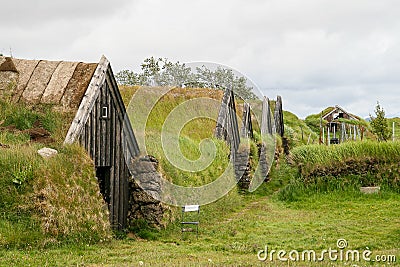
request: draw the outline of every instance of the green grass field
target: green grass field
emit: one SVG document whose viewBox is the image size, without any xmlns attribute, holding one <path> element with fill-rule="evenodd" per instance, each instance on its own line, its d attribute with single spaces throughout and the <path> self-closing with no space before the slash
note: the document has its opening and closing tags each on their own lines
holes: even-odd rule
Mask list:
<svg viewBox="0 0 400 267">
<path fill-rule="evenodd" d="M 268 196 L 252 195 L 242 196 L 236 209 L 226 211 L 210 210 L 205 206 L 201 212 L 200 234 L 198 240 L 193 233 L 186 233 L 186 237 L 182 241 L 179 225 L 175 224 L 157 234 L 154 240 L 145 240 L 134 237 L 91 246 L 67 246 L 43 250 L 0 250 L 0 266 L 177 266 L 228 266 L 254 266 L 259 264 L 263 266 L 352 266 L 358 262 L 348 262 L 330 261 L 328 257 L 324 262 L 313 263 L 307 262 L 281 262 L 276 259 L 272 264 L 269 260 L 260 263 L 256 254 L 267 245 L 270 249 L 290 251 L 314 250 L 320 253 L 323 249 L 336 248 L 337 239 L 345 239 L 348 243 L 348 249 L 361 251 L 372 250 L 371 260 L 377 255 L 395 255 L 398 263 L 400 256 L 400 195 L 384 192 L 378 195 L 364 195 L 353 192 L 346 193 L 337 191 L 324 194 L 316 194 L 311 197 L 294 202 L 281 202 L 273 195 Z M 384 264 L 361 262 L 362 266 L 396 266 L 396 263 Z"/>
</svg>

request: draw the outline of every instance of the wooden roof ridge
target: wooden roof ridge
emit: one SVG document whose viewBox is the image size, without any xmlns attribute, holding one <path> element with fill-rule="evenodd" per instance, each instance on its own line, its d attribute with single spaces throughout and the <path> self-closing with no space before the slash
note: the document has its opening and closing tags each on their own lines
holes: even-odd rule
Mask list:
<svg viewBox="0 0 400 267">
<path fill-rule="evenodd" d="M 64 111 L 76 111 L 84 93 L 94 73 L 97 63 L 89 63 L 68 61 L 36 60 L 20 59 L 0 56 L 0 72 L 12 71 L 17 73 L 17 85 L 11 90 L 12 102 L 23 102 L 31 105 L 42 104 L 53 104 L 57 110 Z"/>
<path fill-rule="evenodd" d="M 334 105 L 336 106 L 329 112 L 322 117 L 322 119 L 325 119 L 326 118 L 333 113 L 338 110 L 342 111 L 342 112 L 347 114 L 350 117 L 356 120 L 361 120 L 358 117 L 348 112 L 343 108 L 338 105 Z"/>
<path fill-rule="evenodd" d="M 124 139 L 124 144 L 128 150 L 125 151 L 127 159 L 137 156 L 140 152 L 136 139 L 127 114 L 126 109 L 119 91 L 119 89 L 112 71 L 111 65 L 107 58 L 103 55 L 100 61 L 97 65 L 97 67 L 83 96 L 78 109 L 66 135 L 64 142 L 64 144 L 71 144 L 78 140 L 80 135 L 85 127 L 85 125 L 89 118 L 91 111 L 92 111 L 101 92 L 101 87 L 106 83 L 114 103 L 117 115 L 123 123 L 121 135 Z"/>
</svg>

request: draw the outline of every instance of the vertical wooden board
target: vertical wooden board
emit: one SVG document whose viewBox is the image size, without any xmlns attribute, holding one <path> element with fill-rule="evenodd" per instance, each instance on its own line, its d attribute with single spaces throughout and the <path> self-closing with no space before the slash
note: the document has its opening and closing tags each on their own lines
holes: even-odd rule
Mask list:
<svg viewBox="0 0 400 267">
<path fill-rule="evenodd" d="M 89 126 L 88 130 L 89 136 L 89 140 L 90 140 L 88 149 L 89 147 L 90 156 L 93 160 L 94 156 L 94 146 L 93 129 L 95 124 L 94 121 L 94 110 L 93 110 L 90 112 L 89 121 L 90 122 L 88 126 Z"/>
<path fill-rule="evenodd" d="M 89 124 L 89 120 L 88 120 L 85 125 L 84 127 L 85 143 L 85 147 L 86 151 L 90 152 L 89 151 L 90 137 L 89 133 L 89 129 L 88 124 Z"/>
<path fill-rule="evenodd" d="M 18 82 L 17 87 L 12 97 L 14 102 L 18 102 L 22 95 L 34 71 L 34 70 L 40 61 L 38 60 L 31 60 L 13 59 L 14 64 L 19 73 L 19 78 Z"/>
<path fill-rule="evenodd" d="M 100 152 L 99 154 L 100 156 L 99 160 L 100 159 L 99 163 L 101 166 L 105 166 L 105 149 L 104 145 L 105 141 L 104 142 L 105 138 L 106 132 L 105 134 L 106 122 L 106 118 L 105 120 L 102 116 L 103 98 L 103 87 L 106 85 L 102 84 L 104 85 L 100 88 L 99 88 L 101 91 L 101 93 L 99 97 L 99 140 L 99 146 L 98 148 Z"/>
<path fill-rule="evenodd" d="M 97 110 L 96 105 L 94 105 L 92 115 L 92 126 L 91 131 L 92 141 L 92 145 L 93 153 L 92 158 L 96 163 L 96 157 L 97 153 L 96 148 L 96 133 L 97 135 L 96 129 L 98 121 L 97 120 Z"/>
<path fill-rule="evenodd" d="M 84 132 L 82 132 L 78 139 L 78 143 L 82 146 L 84 146 Z"/>
<path fill-rule="evenodd" d="M 107 122 L 107 118 L 105 118 L 101 117 L 100 137 L 100 162 L 101 166 L 106 166 L 106 157 L 108 156 L 106 153 L 106 139 L 107 131 L 106 133 Z M 101 102 L 100 108 L 101 116 L 103 115 L 103 107 L 106 106 L 107 96 L 106 88 L 106 84 L 105 82 L 101 88 L 101 93 L 99 98 L 101 99 L 100 104 Z"/>
<path fill-rule="evenodd" d="M 86 149 L 86 144 L 84 143 L 86 143 L 85 128 L 83 128 L 83 130 L 79 136 L 79 143 L 82 147 Z"/>
<path fill-rule="evenodd" d="M 125 169 L 124 186 L 124 199 L 123 220 L 124 224 L 126 224 L 128 208 L 129 200 L 129 181 L 130 173 L 128 167 L 128 165 L 130 157 L 128 154 L 126 158 L 125 156 L 123 159 L 124 169 Z M 125 139 L 127 143 L 129 140 L 129 139 Z M 128 146 L 128 144 L 124 144 L 127 146 Z M 128 150 L 125 152 L 129 152 Z"/>
<path fill-rule="evenodd" d="M 125 159 L 123 159 L 124 169 L 124 174 L 125 172 L 124 179 L 124 191 L 123 206 L 122 215 L 123 213 L 121 224 L 122 222 L 122 227 L 125 228 L 127 223 L 127 218 L 129 202 L 129 178 L 130 174 L 128 169 L 127 166 Z"/>
<path fill-rule="evenodd" d="M 63 61 L 58 65 L 53 74 L 49 82 L 47 87 L 42 96 L 41 103 L 50 104 L 59 104 L 67 86 L 79 62 L 67 62 Z"/>
<path fill-rule="evenodd" d="M 111 164 L 110 183 L 110 205 L 109 203 L 110 219 L 111 225 L 114 225 L 114 213 L 115 213 L 114 209 L 115 203 L 114 199 L 115 193 L 115 181 L 116 173 L 115 166 L 116 140 L 115 123 L 116 119 L 116 115 L 114 109 L 115 108 L 112 108 L 113 112 L 112 111 L 110 130 L 111 128 L 110 134 L 111 138 L 110 147 Z"/>
<path fill-rule="evenodd" d="M 93 121 L 94 121 L 94 125 L 92 129 L 92 137 L 94 142 L 93 143 L 93 149 L 94 153 L 93 158 L 92 158 L 96 166 L 98 166 L 98 153 L 97 149 L 98 137 L 98 133 L 97 128 L 99 123 L 98 118 L 98 114 L 97 116 L 98 110 L 98 100 L 97 98 L 93 107 L 93 112 L 94 116 Z"/>
<path fill-rule="evenodd" d="M 116 223 L 119 218 L 119 212 L 120 200 L 119 202 L 120 188 L 121 168 L 120 164 L 121 148 L 121 132 L 120 121 L 118 117 L 116 119 L 116 126 L 115 124 L 116 130 L 116 134 L 115 132 L 116 137 L 115 156 L 115 161 L 114 159 L 115 165 L 115 184 L 114 197 L 113 197 L 115 201 L 114 204 L 114 214 L 116 221 Z"/>
<path fill-rule="evenodd" d="M 96 106 L 95 104 L 96 112 L 96 155 L 96 162 L 97 166 L 102 166 L 101 161 L 102 156 L 102 151 L 100 150 L 101 144 L 101 123 L 102 125 L 101 116 L 101 101 L 100 94 L 98 98 L 96 101 Z"/>
<path fill-rule="evenodd" d="M 85 133 L 87 141 L 87 144 L 86 149 L 90 156 L 91 156 L 91 149 L 90 151 L 91 143 L 91 131 L 90 133 L 91 125 L 91 117 L 89 114 L 89 117 L 85 125 L 85 129 L 86 133 Z"/>
<path fill-rule="evenodd" d="M 109 108 L 109 117 L 106 122 L 106 140 L 105 145 L 106 149 L 105 152 L 106 156 L 106 160 L 105 164 L 108 166 L 112 165 L 111 164 L 111 140 L 112 136 L 111 119 L 114 113 L 114 109 L 112 106 L 110 99 L 111 99 L 109 89 L 107 85 L 106 87 L 106 92 L 107 105 Z"/>
<path fill-rule="evenodd" d="M 119 217 L 118 219 L 119 227 L 123 227 L 124 223 L 124 214 L 125 194 L 125 182 L 126 176 L 125 169 L 125 162 L 123 153 L 124 153 L 123 149 L 120 150 L 119 163 L 121 171 L 120 172 L 119 191 Z M 125 140 L 121 139 L 121 148 L 122 148 L 124 141 Z"/>
<path fill-rule="evenodd" d="M 46 61 L 44 60 L 39 62 L 34 71 L 23 93 L 22 94 L 22 98 L 24 102 L 31 104 L 38 104 L 53 74 L 60 62 L 58 61 Z"/>
</svg>

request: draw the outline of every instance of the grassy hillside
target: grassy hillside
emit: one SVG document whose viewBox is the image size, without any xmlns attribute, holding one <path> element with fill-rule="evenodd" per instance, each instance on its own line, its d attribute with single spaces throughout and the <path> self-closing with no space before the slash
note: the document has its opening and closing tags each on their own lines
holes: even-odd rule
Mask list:
<svg viewBox="0 0 400 267">
<path fill-rule="evenodd" d="M 213 134 L 216 122 L 210 119 L 202 118 L 196 118 L 187 122 L 178 134 L 179 143 L 179 147 L 173 148 L 176 153 L 170 154 L 179 158 L 179 151 L 185 157 L 190 160 L 197 160 L 201 155 L 200 148 L 200 144 L 203 139 L 208 138 L 216 145 L 216 155 L 210 166 L 200 172 L 186 171 L 181 168 L 175 166 L 167 157 L 166 152 L 171 152 L 171 150 L 165 150 L 161 141 L 161 135 L 165 121 L 170 113 L 175 110 L 183 103 L 189 103 L 182 111 L 178 111 L 178 116 L 181 117 L 187 114 L 194 114 L 196 110 L 202 108 L 198 105 L 193 105 L 186 101 L 203 97 L 212 98 L 219 102 L 222 98 L 222 91 L 203 89 L 188 89 L 176 88 L 166 94 L 154 105 L 148 117 L 142 118 L 135 116 L 133 120 L 133 127 L 135 128 L 139 120 L 143 120 L 146 124 L 145 134 L 145 138 L 147 153 L 156 157 L 160 163 L 160 169 L 164 176 L 175 184 L 185 186 L 198 186 L 210 183 L 214 179 L 220 176 L 226 168 L 229 162 L 229 148 L 224 141 L 213 138 Z M 152 105 L 147 102 L 157 90 L 162 90 L 162 88 L 148 88 L 141 92 L 140 98 L 131 114 L 137 114 L 140 110 L 144 110 L 146 105 Z M 122 87 L 121 90 L 126 102 L 136 92 L 137 88 L 133 87 Z"/>
<path fill-rule="evenodd" d="M 319 136 L 318 135 L 319 132 L 316 132 L 311 128 L 304 121 L 300 119 L 294 114 L 288 111 L 284 111 L 284 113 L 285 135 L 289 140 L 290 147 L 293 147 L 301 145 L 312 144 L 317 144 Z"/>
<path fill-rule="evenodd" d="M 62 133 L 65 127 L 62 123 L 64 116 L 51 112 L 50 107 L 38 107 L 34 110 L 22 105 L 11 104 L 6 102 L 0 102 L 0 174 L 0 237 L 0 247 L 42 247 L 61 243 L 92 243 L 109 239 L 111 235 L 109 230 L 108 213 L 104 208 L 104 203 L 99 191 L 95 176 L 92 162 L 83 149 L 78 146 L 62 146 Z M 54 148 L 60 151 L 58 155 L 50 159 L 44 159 L 38 155 L 37 150 L 45 146 Z"/>
</svg>

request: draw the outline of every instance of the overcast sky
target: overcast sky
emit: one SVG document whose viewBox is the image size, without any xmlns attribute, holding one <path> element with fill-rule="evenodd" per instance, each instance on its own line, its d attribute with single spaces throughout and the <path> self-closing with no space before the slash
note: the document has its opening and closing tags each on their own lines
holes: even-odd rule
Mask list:
<svg viewBox="0 0 400 267">
<path fill-rule="evenodd" d="M 35 59 L 67 60 L 97 62 L 103 53 L 110 60 L 115 72 L 124 69 L 140 70 L 140 64 L 147 56 L 166 57 L 170 60 L 183 62 L 204 61 L 219 63 L 230 66 L 248 76 L 260 89 L 264 95 L 274 99 L 277 94 L 282 95 L 284 108 L 304 118 L 308 114 L 320 112 L 323 108 L 338 104 L 350 112 L 364 117 L 373 112 L 377 100 L 383 106 L 388 116 L 400 116 L 400 0 L 249 0 L 245 1 L 231 0 L 216 1 L 160 0 L 98 0 L 94 1 L 74 0 L 63 1 L 51 0 L 24 1 L 20 0 L 6 1 L 0 0 L 0 53 L 20 58 Z"/>
</svg>

